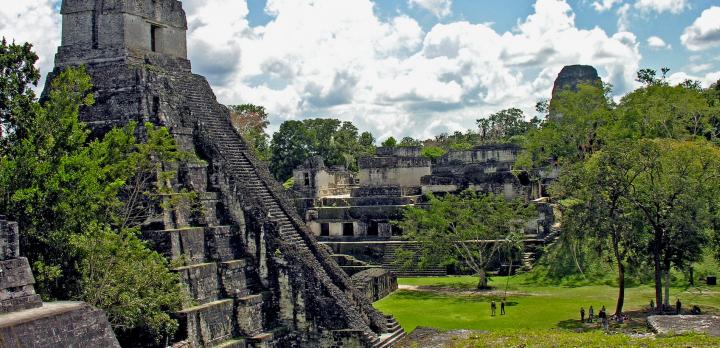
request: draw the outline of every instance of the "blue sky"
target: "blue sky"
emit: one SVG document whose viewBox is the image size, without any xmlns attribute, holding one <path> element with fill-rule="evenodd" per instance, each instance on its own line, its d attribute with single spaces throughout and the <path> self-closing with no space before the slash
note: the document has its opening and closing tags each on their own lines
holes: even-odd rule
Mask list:
<svg viewBox="0 0 720 348">
<path fill-rule="evenodd" d="M 520 107 L 532 118 L 535 101 L 549 96 L 554 78 L 565 64 L 588 64 L 596 67 L 604 81 L 613 84 L 616 98 L 636 88 L 635 73 L 639 68 L 671 67 L 670 82 L 681 82 L 687 78 L 699 80 L 706 86 L 720 79 L 720 2 L 716 0 L 254 0 L 182 0 L 189 22 L 188 48 L 194 71 L 207 77 L 221 102 L 227 104 L 250 103 L 266 106 L 271 115 L 271 129 L 276 129 L 283 120 L 316 117 L 334 117 L 354 122 L 361 130 L 370 130 L 379 138 L 409 136 L 425 138 L 444 132 L 475 128 L 475 120 L 508 107 Z M 45 72 L 51 69 L 54 53 L 60 43 L 61 20 L 57 0 L 6 1 L 0 9 L 0 35 L 32 42 L 40 56 L 40 68 Z"/>
</svg>

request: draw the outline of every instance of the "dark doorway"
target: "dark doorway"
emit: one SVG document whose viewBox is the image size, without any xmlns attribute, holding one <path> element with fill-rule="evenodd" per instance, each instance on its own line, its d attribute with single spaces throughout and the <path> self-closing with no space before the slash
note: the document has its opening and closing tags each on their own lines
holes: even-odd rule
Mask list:
<svg viewBox="0 0 720 348">
<path fill-rule="evenodd" d="M 367 234 L 369 236 L 378 236 L 379 234 L 379 225 L 377 221 L 371 221 L 369 224 Z"/>
<path fill-rule="evenodd" d="M 150 38 L 151 51 L 156 52 L 158 48 L 157 44 L 157 40 L 159 35 L 160 28 L 159 26 L 151 25 Z"/>
<path fill-rule="evenodd" d="M 354 224 L 352 223 L 343 223 L 343 236 L 354 236 Z"/>
<path fill-rule="evenodd" d="M 329 223 L 321 223 L 321 236 L 329 236 L 330 234 L 330 232 Z"/>
</svg>

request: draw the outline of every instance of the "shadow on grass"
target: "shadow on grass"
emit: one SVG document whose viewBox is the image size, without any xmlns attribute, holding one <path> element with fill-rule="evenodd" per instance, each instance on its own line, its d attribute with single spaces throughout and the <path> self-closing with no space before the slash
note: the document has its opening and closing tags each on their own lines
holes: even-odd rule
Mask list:
<svg viewBox="0 0 720 348">
<path fill-rule="evenodd" d="M 466 295 L 460 296 L 437 293 L 430 291 L 414 291 L 398 290 L 392 296 L 392 300 L 409 301 L 427 301 L 440 300 L 456 304 L 479 303 L 477 302 L 488 303 L 495 300 L 499 309 L 502 297 L 496 296 L 485 296 L 481 294 L 475 295 Z M 520 302 L 514 301 L 505 301 L 506 307 L 518 306 Z"/>
<path fill-rule="evenodd" d="M 558 322 L 557 326 L 558 328 L 575 332 L 587 332 L 592 331 L 595 329 L 588 326 L 578 320 L 572 319 L 562 321 Z"/>
</svg>

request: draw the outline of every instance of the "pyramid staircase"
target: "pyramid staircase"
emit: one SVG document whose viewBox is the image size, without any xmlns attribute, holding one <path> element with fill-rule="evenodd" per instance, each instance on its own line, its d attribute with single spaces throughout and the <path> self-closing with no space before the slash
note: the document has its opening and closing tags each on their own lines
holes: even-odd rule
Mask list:
<svg viewBox="0 0 720 348">
<path fill-rule="evenodd" d="M 224 225 L 212 216 L 223 215 L 207 210 L 204 214 L 210 217 L 203 226 L 145 232 L 146 238 L 171 260 L 183 260 L 184 264 L 174 270 L 180 274 L 190 296 L 183 310 L 178 313 L 183 341 L 176 347 L 277 347 L 276 337 L 287 334 L 286 324 L 263 317 L 264 300 L 272 294 L 262 280 L 261 262 L 267 262 L 245 254 L 242 244 L 241 226 L 229 224 Z M 369 347 L 376 342 L 384 343 L 380 347 L 390 347 L 387 334 L 382 332 L 384 339 L 363 324 L 358 308 L 380 326 L 380 331 L 391 333 L 395 336 L 404 334 L 395 324 L 383 327 L 389 321 L 373 309 L 370 303 L 357 292 L 343 272 L 326 251 L 320 248 L 282 193 L 281 187 L 271 179 L 267 168 L 258 162 L 229 122 L 226 109 L 207 95 L 214 95 L 203 76 L 168 73 L 196 123 L 193 136 L 215 165 L 222 166 L 221 170 L 232 192 L 222 191 L 246 205 L 259 206 L 264 218 L 276 228 L 280 249 L 297 255 L 308 264 L 303 270 L 311 274 L 303 277 L 315 279 L 329 296 L 334 296 L 339 303 L 351 303 L 355 308 L 336 307 L 356 328 L 363 328 L 363 343 Z M 211 192 L 200 192 L 206 200 L 204 207 L 222 207 L 220 194 Z M 202 169 L 207 174 L 208 167 Z"/>
</svg>

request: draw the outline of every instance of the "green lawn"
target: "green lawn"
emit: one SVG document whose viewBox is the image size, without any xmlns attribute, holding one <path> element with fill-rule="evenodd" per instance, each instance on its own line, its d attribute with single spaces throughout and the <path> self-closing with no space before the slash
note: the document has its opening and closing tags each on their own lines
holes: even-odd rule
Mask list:
<svg viewBox="0 0 720 348">
<path fill-rule="evenodd" d="M 420 287 L 414 290 L 399 290 L 387 298 L 375 303 L 376 308 L 385 313 L 394 315 L 406 331 L 411 332 L 416 326 L 426 326 L 445 330 L 458 329 L 490 330 L 519 329 L 548 329 L 555 328 L 578 329 L 579 307 L 584 306 L 586 310 L 593 304 L 597 313 L 602 305 L 606 306 L 611 315 L 614 311 L 615 299 L 617 295 L 617 289 L 606 285 L 575 287 L 551 286 L 540 287 L 525 281 L 522 276 L 511 277 L 505 316 L 490 317 L 490 300 L 499 300 L 503 295 L 506 278 L 496 276 L 489 284 L 496 288 L 489 293 L 485 292 L 477 293 L 472 291 L 477 282 L 475 277 L 414 278 L 399 278 L 400 285 Z M 720 307 L 720 289 L 673 288 L 671 292 L 672 301 L 679 297 L 686 308 L 694 304 L 700 305 L 703 310 L 717 312 Z M 649 286 L 641 286 L 626 289 L 626 311 L 643 309 L 654 296 L 654 290 Z"/>
</svg>

